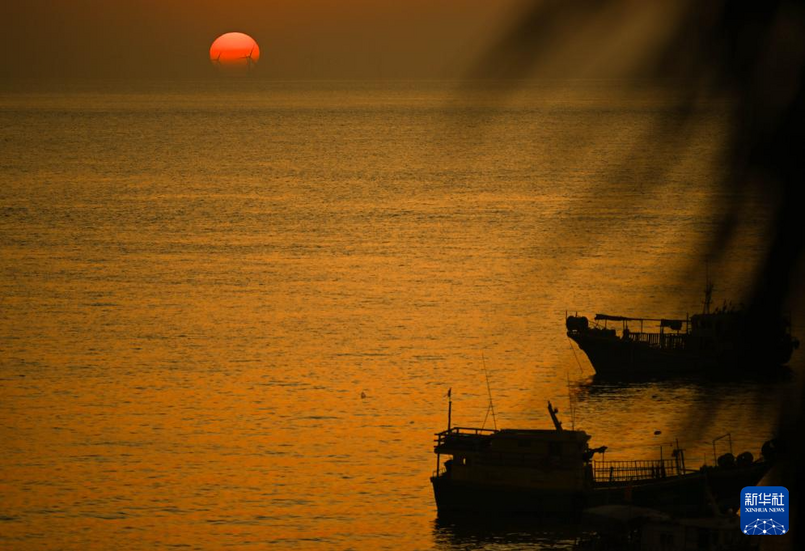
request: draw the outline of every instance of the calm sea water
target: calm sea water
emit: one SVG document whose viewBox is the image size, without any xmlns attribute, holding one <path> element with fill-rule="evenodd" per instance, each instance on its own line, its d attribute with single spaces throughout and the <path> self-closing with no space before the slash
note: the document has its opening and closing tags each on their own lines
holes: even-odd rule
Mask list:
<svg viewBox="0 0 805 551">
<path fill-rule="evenodd" d="M 169 84 L 84 83 L 65 88 L 5 89 L 0 99 L 0 548 L 17 549 L 275 548 L 280 549 L 508 549 L 570 546 L 577 535 L 573 527 L 473 526 L 438 521 L 428 478 L 435 466 L 431 436 L 446 425 L 446 391 L 453 388 L 455 423 L 473 426 L 483 423 L 488 404 L 483 365 L 487 366 L 498 426 L 548 428 L 547 399 L 560 406 L 562 419 L 592 434 L 592 445 L 609 445 L 609 459 L 650 458 L 677 436 L 693 465 L 712 460 L 712 439 L 730 431 L 737 452 L 758 449 L 772 433 L 774 396 L 790 382 L 732 383 L 718 388 L 689 382 L 610 385 L 594 381 L 588 360 L 564 336 L 564 311 L 680 316 L 700 310 L 705 268 L 695 262 L 713 232 L 724 199 L 715 184 L 727 119 L 722 105 L 705 105 L 696 125 L 672 147 L 655 134 L 658 119 L 675 116 L 668 98 L 651 90 L 616 91 L 607 83 L 582 83 L 567 91 L 533 83 L 514 92 L 462 90 L 445 83 L 260 83 L 243 81 Z M 768 212 L 761 200 L 748 197 L 746 224 L 715 271 L 717 299 L 740 297 L 760 250 Z"/>
</svg>

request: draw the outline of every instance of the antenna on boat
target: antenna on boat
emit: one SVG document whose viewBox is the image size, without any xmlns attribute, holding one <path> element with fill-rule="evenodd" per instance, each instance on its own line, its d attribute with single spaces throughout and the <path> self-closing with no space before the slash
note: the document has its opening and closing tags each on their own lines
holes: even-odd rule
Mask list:
<svg viewBox="0 0 805 551">
<path fill-rule="evenodd" d="M 712 300 L 712 294 L 714 287 L 714 285 L 710 279 L 709 274 L 709 263 L 706 263 L 706 277 L 705 294 L 705 298 L 703 303 L 704 307 L 703 314 L 710 314 L 710 307 Z"/>
<path fill-rule="evenodd" d="M 451 429 L 452 405 L 452 387 L 450 387 L 446 395 L 448 398 L 448 418 L 447 427 L 448 433 Z"/>
<path fill-rule="evenodd" d="M 496 417 L 494 409 L 492 397 L 490 384 L 489 382 L 488 371 L 486 367 L 484 355 L 482 351 L 482 359 L 485 376 L 486 380 L 486 384 L 488 392 L 489 402 L 487 410 L 482 427 L 483 428 L 489 415 L 490 411 L 491 411 L 493 419 L 494 428 L 497 430 Z"/>
<path fill-rule="evenodd" d="M 575 430 L 575 408 L 573 399 L 570 388 L 569 372 L 566 369 L 567 388 L 570 407 L 571 413 L 571 427 L 574 432 Z"/>
</svg>

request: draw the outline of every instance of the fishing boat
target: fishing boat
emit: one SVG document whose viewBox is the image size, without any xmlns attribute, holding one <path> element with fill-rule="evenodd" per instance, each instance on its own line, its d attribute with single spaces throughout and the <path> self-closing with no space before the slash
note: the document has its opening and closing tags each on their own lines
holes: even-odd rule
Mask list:
<svg viewBox="0 0 805 551">
<path fill-rule="evenodd" d="M 576 514 L 587 508 L 605 505 L 628 505 L 651 508 L 679 516 L 700 517 L 714 514 L 720 509 L 737 508 L 741 488 L 756 484 L 771 467 L 773 444 L 764 445 L 764 457 L 756 461 L 748 451 L 735 458 L 728 453 L 718 459 L 716 466 L 688 469 L 685 464 L 684 450 L 676 446 L 670 457 L 653 460 L 611 461 L 593 458 L 604 454 L 606 447 L 590 448 L 590 435 L 581 430 L 564 430 L 549 401 L 548 409 L 556 427 L 552 430 L 516 429 L 495 429 L 452 427 L 436 434 L 434 450 L 438 467 L 431 478 L 439 514 L 467 511 L 500 514 Z"/>
<path fill-rule="evenodd" d="M 586 316 L 566 315 L 567 336 L 574 341 L 587 356 L 597 375 L 607 377 L 630 378 L 657 377 L 764 372 L 765 369 L 785 365 L 799 345 L 799 341 L 791 335 L 791 317 L 761 315 L 740 307 L 726 305 L 711 310 L 712 284 L 708 281 L 705 291 L 704 307 L 702 313 L 679 319 L 651 318 L 604 314 L 595 314 L 592 324 Z"/>
</svg>

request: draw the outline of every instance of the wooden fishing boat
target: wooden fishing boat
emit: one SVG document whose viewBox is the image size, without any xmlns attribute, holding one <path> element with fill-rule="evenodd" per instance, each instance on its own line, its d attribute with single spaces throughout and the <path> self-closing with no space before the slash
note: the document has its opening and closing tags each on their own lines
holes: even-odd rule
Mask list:
<svg viewBox="0 0 805 551">
<path fill-rule="evenodd" d="M 754 460 L 748 452 L 740 455 L 741 461 L 730 460 L 725 456 L 717 466 L 688 469 L 685 464 L 684 451 L 677 446 L 670 459 L 615 461 L 593 459 L 596 454 L 602 455 L 607 447 L 589 448 L 589 434 L 578 430 L 563 430 L 549 401 L 548 407 L 555 424 L 555 430 L 511 429 L 495 429 L 452 427 L 436 434 L 434 451 L 437 456 L 437 469 L 431 478 L 439 514 L 462 511 L 507 514 L 576 514 L 589 507 L 627 504 L 655 509 L 679 516 L 706 516 L 729 507 L 737 508 L 741 488 L 757 484 L 771 466 L 770 458 Z M 449 456 L 442 464 L 441 456 Z"/>
<path fill-rule="evenodd" d="M 726 304 L 711 310 L 712 283 L 706 286 L 703 312 L 682 319 L 596 314 L 591 322 L 586 316 L 566 316 L 567 336 L 574 341 L 587 356 L 598 376 L 623 378 L 657 378 L 677 376 L 746 373 L 765 373 L 768 369 L 786 364 L 799 345 L 799 341 L 791 335 L 790 317 L 759 313 Z"/>
</svg>

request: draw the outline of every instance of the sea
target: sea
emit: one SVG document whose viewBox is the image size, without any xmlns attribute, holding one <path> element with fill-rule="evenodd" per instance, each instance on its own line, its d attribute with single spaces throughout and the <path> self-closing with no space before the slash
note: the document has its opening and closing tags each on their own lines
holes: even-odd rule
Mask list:
<svg viewBox="0 0 805 551">
<path fill-rule="evenodd" d="M 701 311 L 705 280 L 715 281 L 715 306 L 740 303 L 763 256 L 772 212 L 767 198 L 742 189 L 736 224 L 728 242 L 715 251 L 712 243 L 737 203 L 723 166 L 732 121 L 725 99 L 702 101 L 691 115 L 667 88 L 611 82 L 274 81 L 245 78 L 195 81 L 90 81 L 2 84 L 0 99 L 0 549 L 424 549 L 449 550 L 570 549 L 586 534 L 578 525 L 529 520 L 447 519 L 438 517 L 429 478 L 435 469 L 434 434 L 446 428 L 449 391 L 454 426 L 495 428 L 552 428 L 546 402 L 552 401 L 565 427 L 586 431 L 609 459 L 651 459 L 679 444 L 692 468 L 729 451 L 754 453 L 773 435 L 779 405 L 798 375 L 747 380 L 612 383 L 598 380 L 585 355 L 565 335 L 566 314 L 681 317 Z"/>
</svg>

